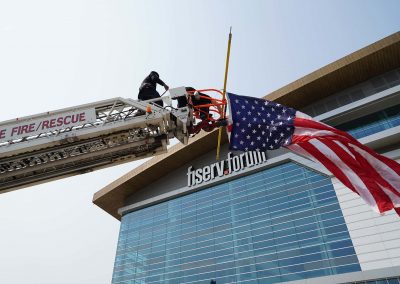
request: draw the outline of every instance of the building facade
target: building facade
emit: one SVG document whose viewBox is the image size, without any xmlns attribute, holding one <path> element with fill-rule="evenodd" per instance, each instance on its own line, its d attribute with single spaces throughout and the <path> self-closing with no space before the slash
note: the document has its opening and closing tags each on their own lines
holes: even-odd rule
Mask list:
<svg viewBox="0 0 400 284">
<path fill-rule="evenodd" d="M 167 154 L 151 160 L 95 194 L 93 202 L 121 221 L 121 225 L 113 275 L 112 284 L 153 283 L 209 283 L 214 280 L 218 283 L 364 283 L 389 284 L 400 283 L 400 218 L 394 211 L 382 216 L 374 212 L 355 194 L 345 187 L 322 166 L 285 150 L 268 151 L 264 156 L 256 153 L 245 154 L 229 152 L 227 143 L 222 148 L 223 161 L 215 162 L 215 133 L 203 134 L 184 147 L 178 144 Z M 400 162 L 400 33 L 396 33 L 308 75 L 265 97 L 299 109 L 317 119 L 349 133 L 376 151 Z"/>
</svg>

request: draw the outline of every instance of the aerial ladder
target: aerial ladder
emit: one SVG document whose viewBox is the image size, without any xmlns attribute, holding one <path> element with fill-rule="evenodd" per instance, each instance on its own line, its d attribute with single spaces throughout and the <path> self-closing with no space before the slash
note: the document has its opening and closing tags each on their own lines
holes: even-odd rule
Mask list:
<svg viewBox="0 0 400 284">
<path fill-rule="evenodd" d="M 199 132 L 201 128 L 209 131 L 217 126 L 220 111 L 226 104 L 226 100 L 211 99 L 196 91 L 187 91 L 185 87 L 169 89 L 169 95 L 162 98 L 167 107 L 161 107 L 155 103 L 158 99 L 140 101 L 118 97 L 93 103 L 68 108 L 10 120 L 0 123 L 0 193 L 71 176 L 81 174 L 127 162 L 154 156 L 166 152 L 171 139 L 176 138 L 183 144 L 187 144 L 190 137 Z M 173 107 L 172 100 L 184 97 L 188 104 L 179 107 Z M 192 100 L 194 96 L 206 98 L 206 103 L 196 105 Z M 223 94 L 214 88 L 202 91 Z M 207 110 L 206 117 L 203 110 Z"/>
</svg>

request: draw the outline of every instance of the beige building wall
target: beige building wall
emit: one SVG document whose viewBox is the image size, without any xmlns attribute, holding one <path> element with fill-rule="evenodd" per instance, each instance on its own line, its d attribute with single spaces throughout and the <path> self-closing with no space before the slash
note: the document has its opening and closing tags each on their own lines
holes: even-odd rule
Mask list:
<svg viewBox="0 0 400 284">
<path fill-rule="evenodd" d="M 331 178 L 335 189 L 353 244 L 361 266 L 362 271 L 391 267 L 400 266 L 400 218 L 393 210 L 383 216 L 375 212 L 356 194 L 347 188 L 335 178 Z M 399 149 L 394 153 L 397 157 L 397 162 L 400 162 L 399 153 Z"/>
</svg>

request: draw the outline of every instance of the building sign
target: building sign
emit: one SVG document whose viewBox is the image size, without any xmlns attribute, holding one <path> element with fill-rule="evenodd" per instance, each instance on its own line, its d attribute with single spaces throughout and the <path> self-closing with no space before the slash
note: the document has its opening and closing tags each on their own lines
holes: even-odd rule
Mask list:
<svg viewBox="0 0 400 284">
<path fill-rule="evenodd" d="M 50 115 L 47 117 L 43 117 L 5 126 L 4 127 L 0 126 L 0 141 L 4 141 L 17 139 L 29 136 L 39 135 L 38 134 L 75 126 L 82 125 L 88 123 L 95 122 L 96 118 L 95 109 L 91 108 L 92 109 L 81 110 L 73 112 L 62 113 L 60 114 Z"/>
<path fill-rule="evenodd" d="M 250 167 L 261 164 L 267 162 L 266 152 L 250 151 L 234 156 L 230 151 L 226 160 L 220 161 L 204 167 L 199 169 L 193 169 L 193 166 L 188 167 L 187 175 L 188 187 L 198 185 L 204 182 L 211 181 L 217 177 L 221 177 L 224 175 L 228 175 L 234 172 L 238 172 Z"/>
</svg>

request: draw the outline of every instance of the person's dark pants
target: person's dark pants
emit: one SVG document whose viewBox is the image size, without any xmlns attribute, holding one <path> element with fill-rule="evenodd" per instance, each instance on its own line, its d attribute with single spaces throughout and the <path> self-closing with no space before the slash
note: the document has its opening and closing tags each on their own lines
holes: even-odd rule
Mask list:
<svg viewBox="0 0 400 284">
<path fill-rule="evenodd" d="M 151 99 L 160 98 L 160 96 L 158 92 L 155 89 L 151 88 L 142 88 L 144 89 L 140 90 L 138 97 L 139 100 L 147 100 Z M 163 101 L 161 100 L 159 101 L 158 101 L 153 102 L 161 107 L 163 107 Z"/>
</svg>

